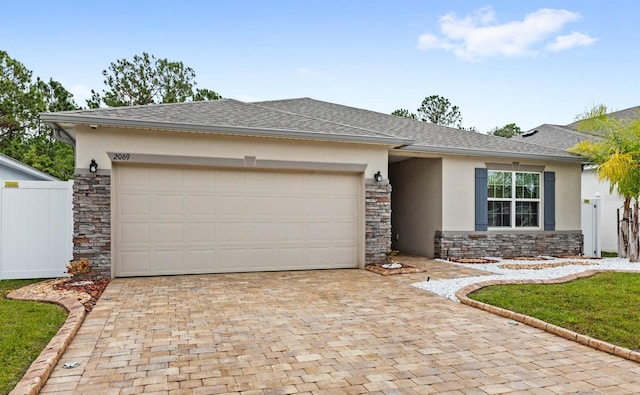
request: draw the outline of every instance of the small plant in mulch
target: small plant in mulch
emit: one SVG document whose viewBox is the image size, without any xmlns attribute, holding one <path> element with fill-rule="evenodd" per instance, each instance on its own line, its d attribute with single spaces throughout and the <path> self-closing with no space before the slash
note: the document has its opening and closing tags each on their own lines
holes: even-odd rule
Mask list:
<svg viewBox="0 0 640 395">
<path fill-rule="evenodd" d="M 72 261 L 68 264 L 66 266 L 67 271 L 65 272 L 76 278 L 81 278 L 85 277 L 89 275 L 93 272 L 90 261 L 85 258 L 80 258 L 82 259 Z"/>
<path fill-rule="evenodd" d="M 401 274 L 424 272 L 426 269 L 417 268 L 413 266 L 399 262 L 395 257 L 399 254 L 398 250 L 389 249 L 385 253 L 385 262 L 383 263 L 372 264 L 365 267 L 365 269 L 384 276 L 388 275 Z"/>
<path fill-rule="evenodd" d="M 458 263 L 469 264 L 481 264 L 496 263 L 499 261 L 497 260 L 486 258 L 449 258 L 449 261 Z"/>
<path fill-rule="evenodd" d="M 381 266 L 386 269 L 398 269 L 403 267 L 402 263 L 396 261 L 394 257 L 400 252 L 398 250 L 388 249 L 385 253 L 386 259 L 386 263 L 382 264 Z"/>
<path fill-rule="evenodd" d="M 79 260 L 71 261 L 66 267 L 68 272 L 72 277 L 61 283 L 54 285 L 57 290 L 71 290 L 86 293 L 92 298 L 84 304 L 85 310 L 89 313 L 110 282 L 110 279 L 96 274 L 92 268 L 89 260 L 84 257 Z"/>
</svg>

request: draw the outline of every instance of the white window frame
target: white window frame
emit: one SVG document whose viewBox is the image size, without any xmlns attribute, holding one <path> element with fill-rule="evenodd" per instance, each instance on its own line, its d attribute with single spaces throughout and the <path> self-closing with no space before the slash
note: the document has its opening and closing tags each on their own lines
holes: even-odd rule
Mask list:
<svg viewBox="0 0 640 395">
<path fill-rule="evenodd" d="M 488 169 L 489 174 L 493 172 L 511 173 L 511 198 L 498 198 L 488 197 L 487 206 L 490 201 L 503 202 L 509 202 L 510 206 L 510 226 L 489 226 L 487 230 L 503 230 L 507 229 L 514 230 L 541 230 L 543 225 L 542 199 L 543 193 L 543 173 L 536 171 L 522 171 L 500 170 L 492 170 Z M 521 174 L 534 174 L 538 175 L 538 187 L 539 189 L 538 198 L 516 198 L 516 182 L 518 173 Z M 538 210 L 537 214 L 538 226 L 516 226 L 516 202 L 533 202 L 538 204 Z M 487 185 L 488 188 L 489 183 Z"/>
</svg>

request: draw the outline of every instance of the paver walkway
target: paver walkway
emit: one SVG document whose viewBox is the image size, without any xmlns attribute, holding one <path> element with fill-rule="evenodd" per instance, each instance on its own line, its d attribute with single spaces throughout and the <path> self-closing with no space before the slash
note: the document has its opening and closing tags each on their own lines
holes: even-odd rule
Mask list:
<svg viewBox="0 0 640 395">
<path fill-rule="evenodd" d="M 408 285 L 408 281 L 424 281 L 435 272 L 383 277 L 365 270 L 328 270 L 323 271 L 181 276 L 126 279 L 117 279 L 112 282 L 59 363 L 41 393 L 124 394 L 200 394 L 243 393 L 247 394 L 340 393 L 418 394 L 439 393 L 462 394 L 533 393 L 540 394 L 593 393 L 640 394 L 640 365 L 578 344 L 553 335 L 437 296 Z M 63 369 L 62 364 L 79 361 L 77 369 Z"/>
</svg>

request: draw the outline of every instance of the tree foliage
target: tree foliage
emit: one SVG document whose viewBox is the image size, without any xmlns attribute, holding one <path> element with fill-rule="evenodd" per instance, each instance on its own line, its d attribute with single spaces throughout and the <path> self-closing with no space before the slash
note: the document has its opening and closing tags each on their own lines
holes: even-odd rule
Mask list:
<svg viewBox="0 0 640 395">
<path fill-rule="evenodd" d="M 462 128 L 462 116 L 458 106 L 452 105 L 448 99 L 438 95 L 432 95 L 425 98 L 418 109 L 418 119 L 440 125 Z"/>
<path fill-rule="evenodd" d="M 623 221 L 620 222 L 620 233 L 618 255 L 622 257 L 629 257 L 630 261 L 638 261 L 640 253 L 640 228 L 639 223 L 640 203 L 640 112 L 635 119 L 621 119 L 608 116 L 606 106 L 600 104 L 584 114 L 578 128 L 579 131 L 597 135 L 599 139 L 587 139 L 572 147 L 569 151 L 583 156 L 596 166 L 600 180 L 609 182 L 611 191 L 615 191 L 624 198 Z"/>
<path fill-rule="evenodd" d="M 392 115 L 409 118 L 412 119 L 417 119 L 417 115 L 414 113 L 410 113 L 409 110 L 401 108 L 401 109 L 394 110 L 391 114 Z"/>
<path fill-rule="evenodd" d="M 58 82 L 52 79 L 47 82 L 40 79 L 32 80 L 32 72 L 17 60 L 13 59 L 4 51 L 0 51 L 0 152 L 35 168 L 64 180 L 72 178 L 74 171 L 74 153 L 73 148 L 54 139 L 53 131 L 49 126 L 42 123 L 39 118 L 39 112 L 73 110 L 78 108 L 73 100 L 73 95 Z"/>
<path fill-rule="evenodd" d="M 86 101 L 89 108 L 98 108 L 103 104 L 109 107 L 113 107 L 194 101 L 216 100 L 222 97 L 214 91 L 206 89 L 195 89 L 195 71 L 181 62 L 170 61 L 166 58 L 160 59 L 143 51 L 143 55 L 135 55 L 132 60 L 120 59 L 110 64 L 108 68 L 102 72 L 107 89 L 100 93 L 92 90 L 92 97 Z"/>
<path fill-rule="evenodd" d="M 20 136 L 25 130 L 31 127 L 37 113 L 41 99 L 38 91 L 35 86 L 31 84 L 31 77 L 32 73 L 20 62 L 11 58 L 6 51 L 0 51 L 0 138 L 5 145 L 13 138 Z"/>
<path fill-rule="evenodd" d="M 438 95 L 433 95 L 425 97 L 420 106 L 417 110 L 417 114 L 409 112 L 409 110 L 402 108 L 393 111 L 391 115 L 409 118 L 445 126 L 455 127 L 464 130 L 462 126 L 462 116 L 458 106 L 452 105 L 448 99 Z M 468 130 L 475 131 L 474 127 L 465 130 Z"/>
<path fill-rule="evenodd" d="M 509 123 L 500 128 L 497 127 L 487 133 L 487 134 L 501 137 L 510 138 L 516 135 L 522 134 L 521 128 L 514 123 Z"/>
</svg>

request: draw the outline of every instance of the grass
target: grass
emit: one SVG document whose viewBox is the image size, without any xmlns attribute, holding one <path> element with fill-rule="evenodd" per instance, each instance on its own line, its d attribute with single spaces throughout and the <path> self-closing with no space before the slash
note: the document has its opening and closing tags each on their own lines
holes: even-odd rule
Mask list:
<svg viewBox="0 0 640 395">
<path fill-rule="evenodd" d="M 45 347 L 67 318 L 67 312 L 63 308 L 52 304 L 27 301 L 18 301 L 6 299 L 6 295 L 12 290 L 43 280 L 1 280 L 0 285 L 0 358 L 0 394 L 7 394 L 12 390 L 25 373 L 31 364 Z"/>
<path fill-rule="evenodd" d="M 567 329 L 633 350 L 640 351 L 640 327 L 637 323 L 640 319 L 640 273 L 612 273 L 604 273 L 562 284 L 549 284 L 503 285 L 486 287 L 468 295 L 472 299 L 534 317 Z"/>
</svg>

